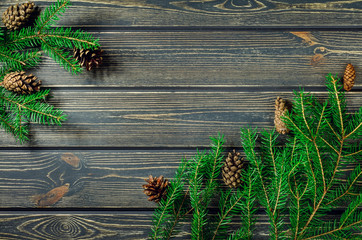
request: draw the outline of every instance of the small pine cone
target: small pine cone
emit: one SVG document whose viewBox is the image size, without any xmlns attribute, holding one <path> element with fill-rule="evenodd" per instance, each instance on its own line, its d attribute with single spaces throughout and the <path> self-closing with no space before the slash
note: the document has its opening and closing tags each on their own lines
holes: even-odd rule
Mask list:
<svg viewBox="0 0 362 240">
<path fill-rule="evenodd" d="M 73 56 L 79 63 L 83 68 L 85 66 L 88 71 L 92 70 L 93 68 L 98 67 L 102 64 L 103 58 L 102 56 L 103 50 L 99 49 L 92 50 L 86 49 L 80 49 L 74 48 L 73 51 Z"/>
<path fill-rule="evenodd" d="M 13 72 L 6 75 L 4 77 L 2 84 L 4 88 L 10 91 L 20 94 L 30 94 L 36 92 L 40 90 L 41 81 L 36 79 L 38 78 L 32 74 L 28 75 L 26 75 L 24 71 L 20 71 L 22 72 Z"/>
<path fill-rule="evenodd" d="M 282 134 L 285 134 L 289 132 L 290 131 L 286 126 L 286 124 L 282 121 L 281 117 L 285 115 L 288 110 L 287 106 L 286 105 L 286 101 L 280 97 L 277 97 L 276 101 L 275 102 L 275 117 L 274 122 L 276 129 L 276 131 Z"/>
<path fill-rule="evenodd" d="M 234 188 L 238 187 L 241 183 L 242 179 L 241 178 L 241 172 L 244 166 L 244 158 L 241 157 L 239 152 L 236 152 L 234 148 L 233 152 L 229 152 L 222 169 L 222 174 L 223 180 L 227 186 L 231 187 L 229 188 Z"/>
<path fill-rule="evenodd" d="M 24 3 L 20 5 L 18 4 L 10 6 L 7 10 L 3 13 L 2 20 L 5 26 L 10 30 L 17 30 L 26 25 L 34 12 L 35 8 L 35 6 L 34 2 L 27 2 L 29 3 Z"/>
<path fill-rule="evenodd" d="M 346 67 L 344 74 L 343 80 L 343 84 L 344 88 L 346 91 L 350 91 L 351 90 L 353 86 L 355 81 L 356 73 L 354 68 L 352 64 L 348 64 Z"/>
<path fill-rule="evenodd" d="M 149 184 L 146 184 L 142 186 L 144 188 L 144 192 L 148 197 L 149 195 L 148 201 L 153 201 L 157 203 L 163 199 L 167 198 L 166 197 L 167 188 L 170 182 L 161 175 L 160 177 L 153 177 L 150 174 L 149 179 L 145 179 L 145 181 Z"/>
</svg>

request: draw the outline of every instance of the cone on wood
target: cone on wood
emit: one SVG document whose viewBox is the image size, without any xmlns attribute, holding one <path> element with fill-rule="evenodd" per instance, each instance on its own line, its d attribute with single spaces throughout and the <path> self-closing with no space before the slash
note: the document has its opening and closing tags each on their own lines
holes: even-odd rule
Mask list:
<svg viewBox="0 0 362 240">
<path fill-rule="evenodd" d="M 4 79 L 2 83 L 1 83 L 4 87 L 6 89 L 13 92 L 20 94 L 30 94 L 36 92 L 40 90 L 41 81 L 37 79 L 37 77 L 32 74 L 26 75 L 24 71 L 19 72 L 17 71 L 8 74 L 4 76 Z"/>
<path fill-rule="evenodd" d="M 167 198 L 166 197 L 166 194 L 167 188 L 169 184 L 169 181 L 162 176 L 162 175 L 158 177 L 152 177 L 152 175 L 150 175 L 148 179 L 145 179 L 145 181 L 149 184 L 146 184 L 142 186 L 144 188 L 144 192 L 148 197 L 149 195 L 148 201 L 153 201 L 157 203 L 163 199 Z"/>
<path fill-rule="evenodd" d="M 28 2 L 20 5 L 18 4 L 10 6 L 7 10 L 3 13 L 2 20 L 5 26 L 10 30 L 17 30 L 26 25 L 31 18 L 34 12 L 35 8 L 35 6 L 34 2 Z"/>
<path fill-rule="evenodd" d="M 356 73 L 354 68 L 352 64 L 348 64 L 346 67 L 344 74 L 343 80 L 343 84 L 344 88 L 346 91 L 350 91 L 351 90 L 353 86 L 355 81 Z"/>
<path fill-rule="evenodd" d="M 287 128 L 285 123 L 283 122 L 281 117 L 285 115 L 288 110 L 287 106 L 286 105 L 286 101 L 280 97 L 277 97 L 276 101 L 275 102 L 275 117 L 274 122 L 276 129 L 276 131 L 282 134 L 285 134 L 289 132 L 290 130 Z"/>
<path fill-rule="evenodd" d="M 241 172 L 244 166 L 244 158 L 241 157 L 239 152 L 236 152 L 235 149 L 231 152 L 229 152 L 222 169 L 222 174 L 223 180 L 227 186 L 231 188 L 235 188 L 239 186 L 240 185 L 242 181 L 241 176 Z"/>
<path fill-rule="evenodd" d="M 73 56 L 79 63 L 82 67 L 87 67 L 85 68 L 89 71 L 96 67 L 98 67 L 102 64 L 103 58 L 102 56 L 103 50 L 99 49 L 92 50 L 88 49 L 80 49 L 74 48 L 73 51 Z"/>
</svg>

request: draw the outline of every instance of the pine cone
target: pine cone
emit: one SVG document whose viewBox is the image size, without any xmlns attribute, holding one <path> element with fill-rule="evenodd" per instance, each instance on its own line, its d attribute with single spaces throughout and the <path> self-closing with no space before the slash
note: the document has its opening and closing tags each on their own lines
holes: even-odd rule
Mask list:
<svg viewBox="0 0 362 240">
<path fill-rule="evenodd" d="M 24 3 L 20 5 L 18 4 L 10 6 L 7 10 L 3 13 L 2 20 L 5 26 L 10 30 L 17 30 L 22 27 L 26 25 L 29 20 L 34 12 L 35 8 L 35 6 L 34 2 L 27 2 L 29 3 Z"/>
<path fill-rule="evenodd" d="M 149 179 L 145 179 L 145 181 L 149 184 L 146 184 L 142 186 L 144 188 L 144 192 L 148 197 L 149 195 L 148 201 L 153 201 L 157 203 L 163 198 L 164 199 L 166 198 L 166 194 L 167 188 L 170 182 L 161 175 L 160 177 L 153 177 L 150 174 Z"/>
<path fill-rule="evenodd" d="M 290 131 L 286 126 L 286 124 L 282 121 L 281 116 L 284 116 L 288 110 L 286 105 L 286 101 L 280 97 L 277 97 L 276 101 L 275 102 L 275 117 L 274 122 L 276 129 L 276 131 L 282 134 L 285 134 L 289 132 Z"/>
<path fill-rule="evenodd" d="M 356 78 L 356 73 L 354 68 L 352 64 L 348 64 L 346 67 L 344 74 L 343 80 L 343 84 L 344 88 L 346 91 L 350 91 L 352 88 L 354 84 L 355 76 Z"/>
<path fill-rule="evenodd" d="M 103 50 L 99 49 L 92 50 L 86 49 L 80 49 L 74 48 L 73 50 L 73 54 L 74 58 L 78 61 L 81 66 L 83 67 L 85 66 L 88 71 L 89 71 L 95 67 L 97 67 L 102 64 L 103 58 L 102 56 Z"/>
<path fill-rule="evenodd" d="M 24 71 L 20 71 L 22 72 L 13 72 L 6 75 L 5 76 L 3 81 L 2 84 L 4 88 L 10 91 L 20 94 L 28 94 L 39 91 L 41 83 L 41 81 L 36 79 L 38 78 L 32 74 L 28 75 L 26 75 Z"/>
<path fill-rule="evenodd" d="M 241 172 L 244 166 L 244 158 L 240 157 L 240 153 L 235 151 L 235 149 L 234 148 L 233 152 L 229 152 L 222 169 L 222 176 L 225 183 L 227 185 L 232 188 L 234 188 L 238 187 L 241 183 Z"/>
</svg>

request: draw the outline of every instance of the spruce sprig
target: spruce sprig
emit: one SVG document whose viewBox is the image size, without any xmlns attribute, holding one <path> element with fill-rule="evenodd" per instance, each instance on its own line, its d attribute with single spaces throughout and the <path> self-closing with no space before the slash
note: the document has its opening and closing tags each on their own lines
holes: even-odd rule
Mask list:
<svg viewBox="0 0 362 240">
<path fill-rule="evenodd" d="M 61 16 L 70 5 L 70 0 L 56 0 L 58 1 L 54 4 L 50 5 L 49 7 L 45 9 L 36 21 L 35 23 L 36 29 L 38 32 L 42 32 L 43 28 L 48 29 L 50 28 L 52 24 L 56 23 L 57 20 L 59 20 L 59 16 Z"/>
<path fill-rule="evenodd" d="M 259 208 L 256 206 L 257 192 L 256 185 L 257 187 L 257 175 L 255 169 L 248 167 L 242 174 L 242 178 L 244 179 L 244 183 L 241 188 L 243 192 L 243 197 L 240 202 L 241 207 L 239 211 L 234 213 L 236 215 L 240 215 L 241 221 L 241 227 L 228 236 L 228 240 L 248 240 L 252 239 L 254 229 L 255 229 L 256 218 L 255 215 Z M 239 189 L 236 191 L 240 191 Z"/>
<path fill-rule="evenodd" d="M 97 39 L 85 31 L 62 27 L 52 28 L 52 26 L 66 10 L 70 4 L 70 0 L 58 0 L 42 11 L 40 15 L 35 21 L 34 25 L 14 31 L 10 31 L 0 28 L 0 61 L 2 64 L 0 68 L 0 83 L 6 74 L 16 71 L 24 71 L 35 67 L 39 65 L 43 53 L 47 54 L 72 74 L 82 73 L 82 69 L 78 62 L 74 59 L 71 53 L 73 47 L 77 48 L 94 49 L 100 46 Z M 66 118 L 62 111 L 47 103 L 44 98 L 49 95 L 48 89 L 29 96 L 25 95 L 16 95 L 7 91 L 1 85 L 0 90 L 0 107 L 2 107 L 0 114 L 0 124 L 6 131 L 11 133 L 22 143 L 27 140 L 28 128 L 26 123 L 30 121 L 41 124 L 52 125 L 60 125 Z"/>
<path fill-rule="evenodd" d="M 224 155 L 224 139 L 221 134 L 216 137 L 210 137 L 211 141 L 210 150 L 199 152 L 185 164 L 185 160 L 182 161 L 179 167 L 182 171 L 178 170 L 175 176 L 175 180 L 184 188 L 173 188 L 174 184 L 170 183 L 172 187 L 167 190 L 167 200 L 161 200 L 159 207 L 155 210 L 152 231 L 149 239 L 169 239 L 176 235 L 174 230 L 188 213 L 192 213 L 191 222 L 191 239 L 226 239 L 227 233 L 232 217 L 243 211 L 247 216 L 243 221 L 242 230 L 247 230 L 245 239 L 250 239 L 255 223 L 254 215 L 257 208 L 255 207 L 255 187 L 256 179 L 250 169 L 241 173 L 246 180 L 244 189 L 226 191 L 221 188 L 218 178 L 220 174 L 223 163 Z M 210 218 L 208 208 L 213 200 L 218 200 L 221 209 L 216 218 Z M 240 232 L 236 232 L 233 236 L 239 236 Z M 188 185 L 187 190 L 183 189 Z M 177 199 L 173 197 L 177 195 Z"/>
<path fill-rule="evenodd" d="M 169 187 L 168 187 L 166 195 L 166 199 L 162 199 L 159 203 L 159 207 L 155 210 L 153 218 L 153 225 L 151 233 L 149 238 L 154 240 L 159 239 L 170 239 L 164 236 L 171 236 L 176 225 L 178 220 L 180 220 L 181 216 L 184 202 L 183 200 L 184 196 L 183 192 L 184 188 L 184 183 L 183 179 L 185 174 L 187 174 L 188 161 L 185 159 L 183 159 L 178 168 L 175 175 L 174 179 L 170 181 Z"/>
<path fill-rule="evenodd" d="M 250 164 L 242 173 L 243 184 L 237 190 L 226 190 L 217 185 L 210 184 L 210 177 L 218 176 L 222 155 L 217 149 L 221 149 L 219 143 L 223 143 L 223 138 L 212 138 L 211 151 L 199 153 L 190 161 L 184 174 L 184 181 L 190 184 L 188 191 L 179 190 L 184 199 L 183 203 L 189 202 L 192 207 L 187 213 L 192 212 L 191 229 L 191 239 L 226 239 L 230 240 L 243 239 L 252 239 L 254 227 L 256 222 L 255 214 L 259 204 L 268 216 L 270 225 L 269 232 L 270 239 L 358 239 L 362 228 L 362 195 L 360 187 L 360 182 L 362 178 L 361 163 L 362 152 L 360 139 L 362 126 L 362 107 L 355 113 L 351 114 L 347 112 L 347 102 L 339 80 L 336 76 L 329 74 L 326 79 L 327 90 L 329 95 L 328 99 L 322 103 L 314 96 L 302 90 L 294 92 L 293 109 L 283 119 L 292 132 L 285 142 L 278 142 L 279 136 L 273 131 L 263 131 L 259 135 L 256 129 L 241 129 L 241 138 L 245 155 Z M 228 227 L 235 215 L 240 215 L 242 223 L 241 227 L 234 232 L 230 232 Z M 216 217 L 211 217 L 206 207 L 212 201 L 218 201 L 218 213 Z M 336 217 L 328 215 L 341 206 L 345 206 L 343 213 Z M 171 216 L 178 208 L 168 209 Z M 354 168 L 346 173 L 345 168 Z M 189 192 L 190 198 L 184 198 Z M 173 235 L 167 235 L 167 240 Z M 163 231 L 169 231 L 166 227 Z"/>
</svg>

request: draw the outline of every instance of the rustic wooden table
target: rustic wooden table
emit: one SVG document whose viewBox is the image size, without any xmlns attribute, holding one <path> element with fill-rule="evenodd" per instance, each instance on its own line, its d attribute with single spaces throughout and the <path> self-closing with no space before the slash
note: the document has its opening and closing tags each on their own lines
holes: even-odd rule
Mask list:
<svg viewBox="0 0 362 240">
<path fill-rule="evenodd" d="M 72 77 L 48 57 L 34 73 L 43 81 L 43 86 L 51 88 L 53 97 L 50 102 L 65 111 L 69 116 L 63 127 L 32 126 L 30 143 L 19 145 L 7 134 L 0 132 L 0 239 L 143 239 L 148 236 L 154 204 L 146 201 L 141 186 L 148 174 L 172 176 L 181 158 L 195 154 L 195 149 L 208 147 L 210 135 L 225 134 L 228 147 L 240 147 L 239 128 L 246 125 L 273 128 L 274 99 L 279 96 L 291 99 L 292 90 L 301 86 L 324 98 L 324 76 L 328 73 L 342 73 L 346 64 L 350 62 L 355 65 L 357 72 L 356 87 L 347 95 L 351 111 L 361 106 L 362 32 L 362 7 L 360 1 L 335 1 L 269 0 L 255 1 L 233 0 L 162 0 L 72 0 L 73 4 L 62 17 L 58 24 L 88 30 L 99 38 L 105 52 L 105 63 L 99 70 Z M 49 207 L 39 209 L 34 202 L 36 196 L 69 183 L 69 191 Z M 262 215 L 256 239 L 268 239 L 266 219 Z M 22 1 L 2 0 L 0 6 L 1 13 L 10 5 Z M 80 159 L 80 164 L 68 164 L 64 160 L 72 154 Z M 42 8 L 54 1 L 33 1 Z M 181 232 L 180 239 L 187 239 L 187 233 Z"/>
</svg>

